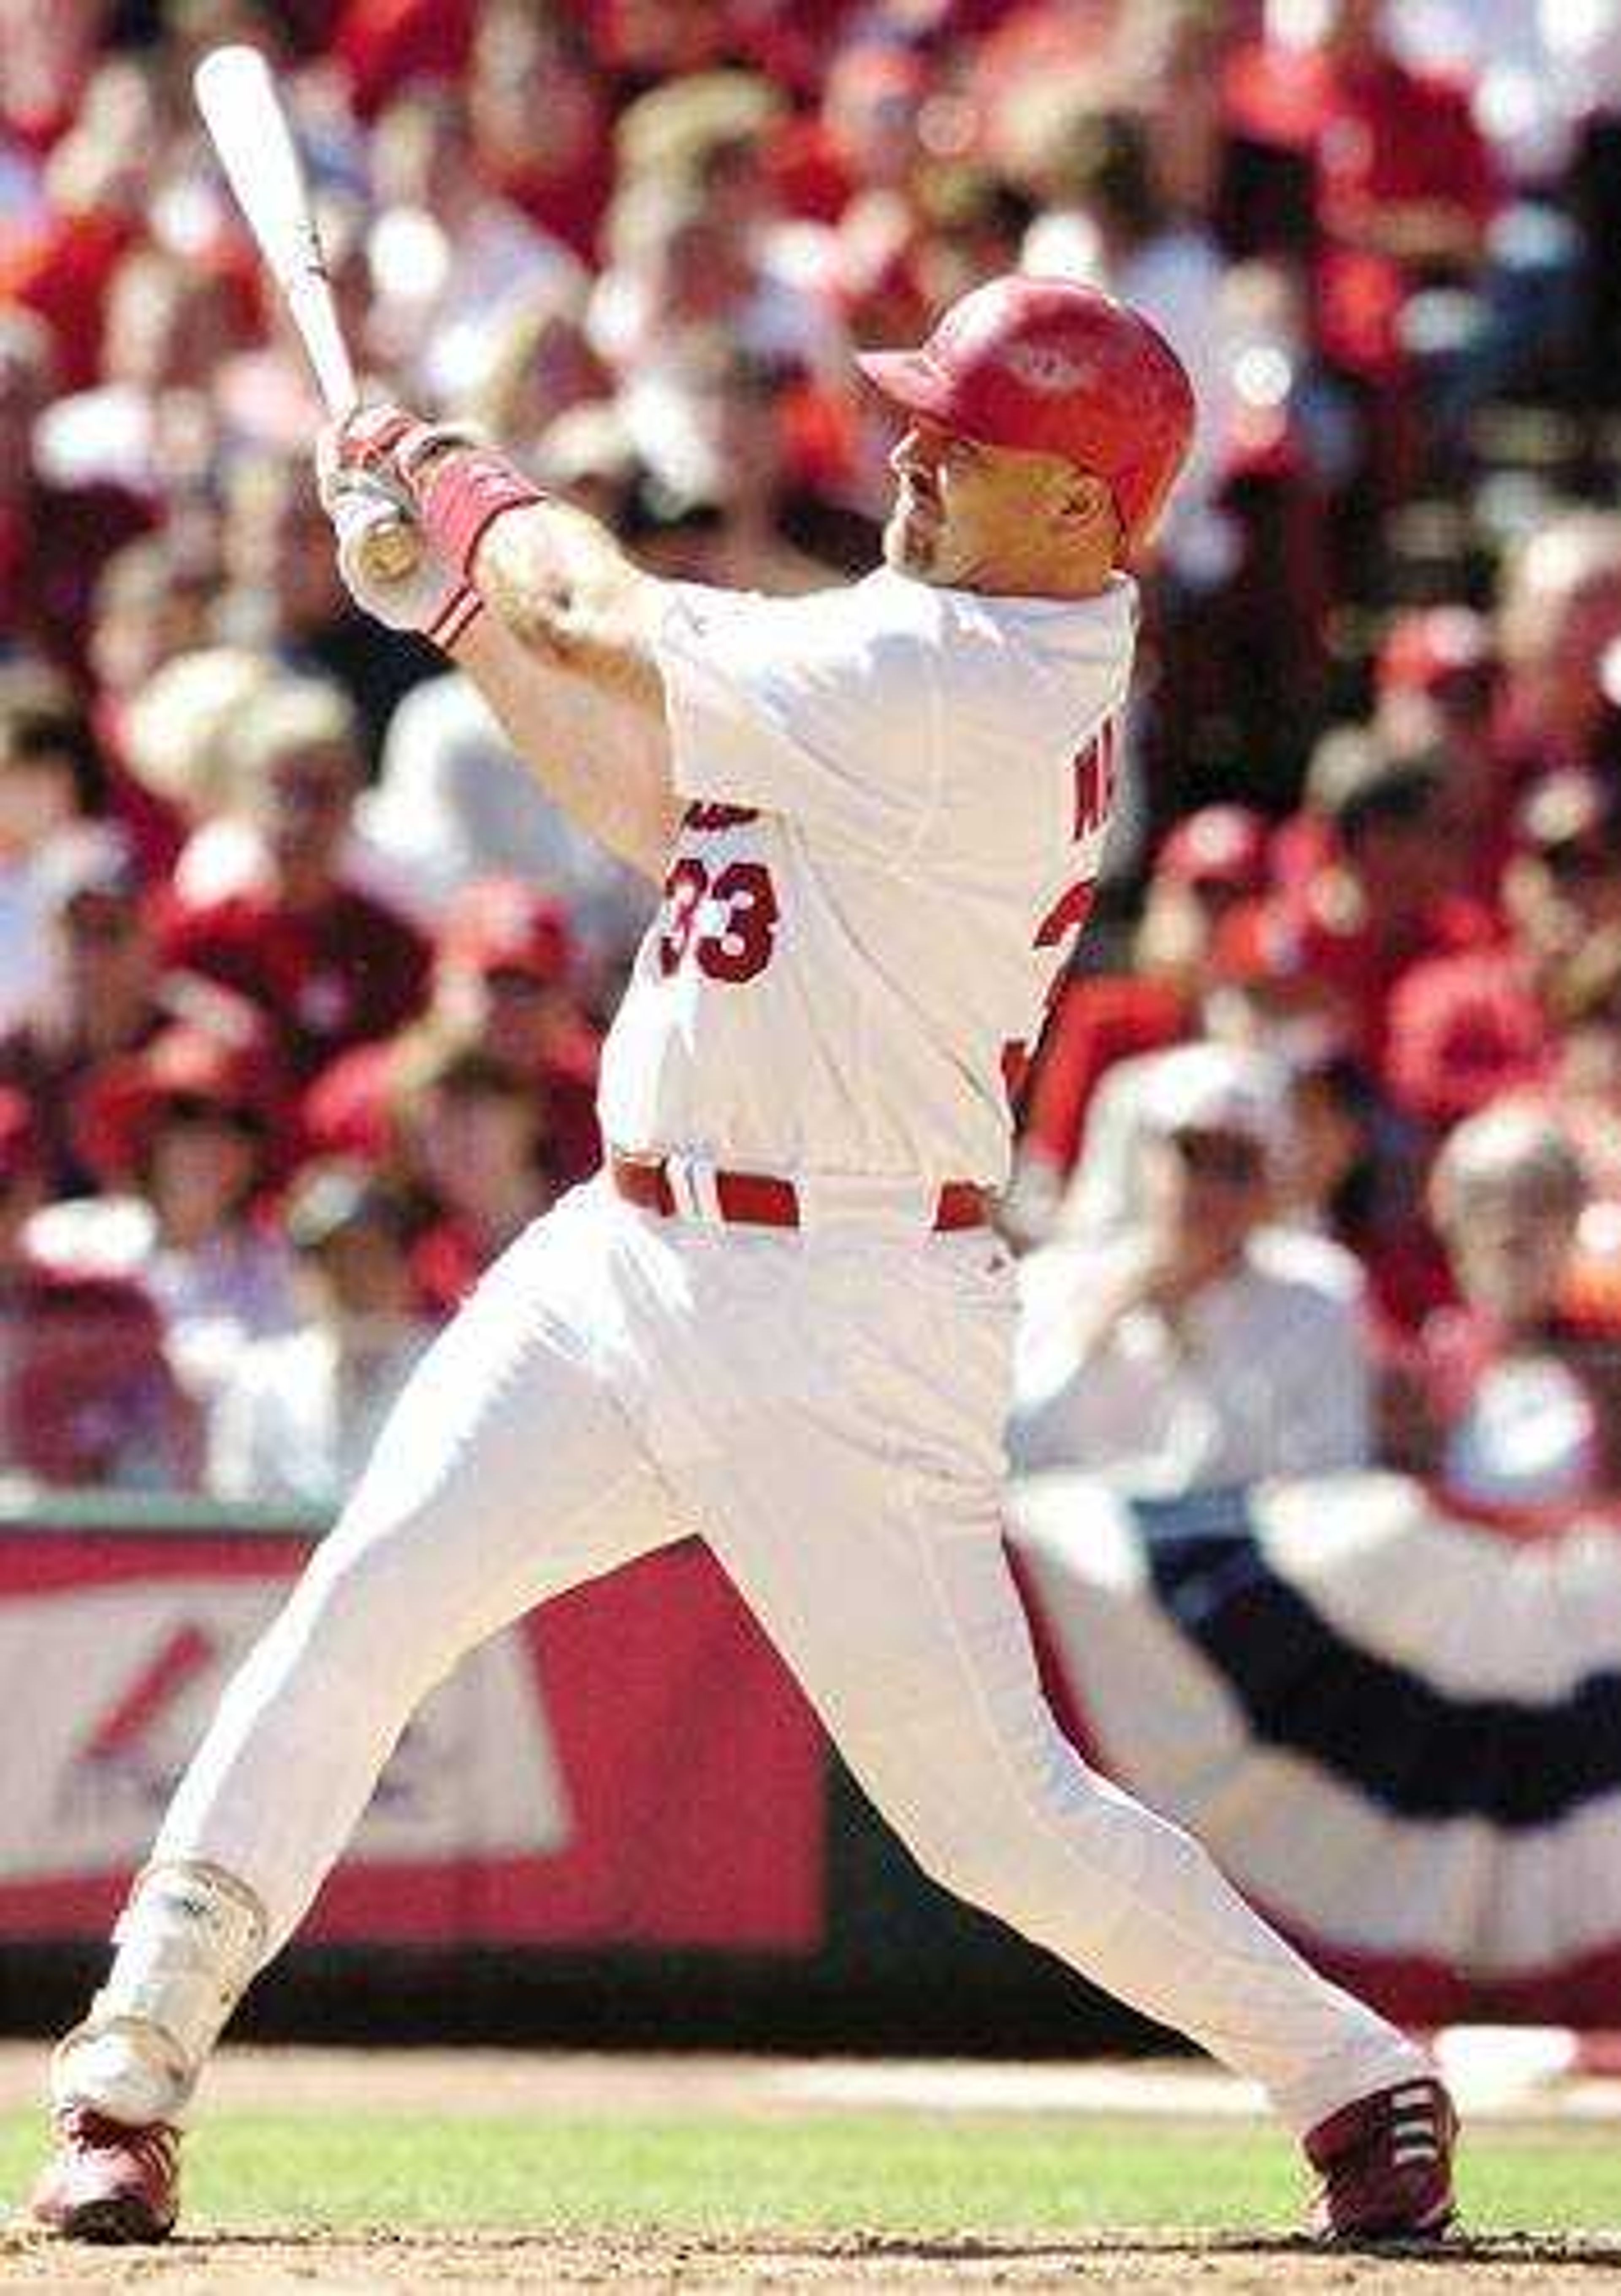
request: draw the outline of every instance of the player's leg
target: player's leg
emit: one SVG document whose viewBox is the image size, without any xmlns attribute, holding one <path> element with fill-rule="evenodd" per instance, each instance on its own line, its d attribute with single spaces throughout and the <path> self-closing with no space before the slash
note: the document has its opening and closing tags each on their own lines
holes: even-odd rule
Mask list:
<svg viewBox="0 0 1621 2296">
<path fill-rule="evenodd" d="M 708 1439 L 671 1466 L 726 1567 L 806 1687 L 854 1771 L 928 1871 L 962 1896 L 989 1909 L 1145 2013 L 1179 2030 L 1266 2090 L 1285 2119 L 1304 2133 L 1347 2102 L 1427 2071 L 1421 2054 L 1384 2020 L 1320 1977 L 1245 1905 L 1197 1841 L 1096 1775 L 1064 1738 L 1041 1692 L 1027 1626 L 1003 1552 L 999 1516 L 1001 1416 L 1007 1332 L 991 1289 L 947 1252 L 909 1298 L 904 1255 L 872 1253 L 859 1284 L 840 1274 L 831 1315 L 813 1275 L 782 1278 L 797 1340 L 793 1365 L 774 1366 L 772 1390 L 728 1403 L 716 1376 Z M 835 1410 L 830 1389 L 841 1377 L 848 1391 Z"/>
<path fill-rule="evenodd" d="M 663 1485 L 596 1368 L 588 1366 L 590 1289 L 608 1283 L 580 1213 L 569 1213 L 534 1232 L 511 1252 L 427 1355 L 385 1429 L 359 1488 L 276 1620 L 233 1678 L 176 1796 L 150 1863 L 119 1922 L 115 1964 L 86 2022 L 58 2051 L 53 2084 L 59 2109 L 85 2109 L 126 2126 L 174 2122 L 242 1988 L 293 1931 L 348 1838 L 409 1714 L 471 1646 L 538 1602 L 682 1534 Z"/>
<path fill-rule="evenodd" d="M 1322 1980 L 1239 1898 L 1199 1842 L 1093 1772 L 1061 1734 L 1042 1693 L 992 1503 L 910 1472 L 851 1472 L 820 1442 L 784 1456 L 781 1478 L 759 1471 L 710 1496 L 713 1545 L 806 1689 L 853 1772 L 929 1874 L 958 1894 L 995 1914 L 1145 2014 L 1183 2031 L 1230 2067 L 1263 2084 L 1285 2118 L 1303 2134 L 1343 2103 L 1425 2069 L 1420 2054 L 1363 2005 Z"/>
</svg>

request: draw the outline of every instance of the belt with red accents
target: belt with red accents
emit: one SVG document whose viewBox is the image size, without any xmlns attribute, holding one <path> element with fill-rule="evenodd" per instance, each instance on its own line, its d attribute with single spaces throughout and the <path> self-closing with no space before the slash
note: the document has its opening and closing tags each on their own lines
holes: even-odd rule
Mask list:
<svg viewBox="0 0 1621 2296">
<path fill-rule="evenodd" d="M 717 1170 L 709 1175 L 716 1211 L 723 1223 L 798 1229 L 802 1224 L 799 1191 L 792 1181 L 769 1175 Z M 682 1211 L 665 1159 L 638 1159 L 610 1152 L 607 1168 L 617 1193 L 639 1209 L 674 1218 Z M 988 1214 L 984 1190 L 970 1182 L 948 1182 L 939 1187 L 930 1226 L 936 1234 L 967 1230 L 987 1225 Z"/>
</svg>

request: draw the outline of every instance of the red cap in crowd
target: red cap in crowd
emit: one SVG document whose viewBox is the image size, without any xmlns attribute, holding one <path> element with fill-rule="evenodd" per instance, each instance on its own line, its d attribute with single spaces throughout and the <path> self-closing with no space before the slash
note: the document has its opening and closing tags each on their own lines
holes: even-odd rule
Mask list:
<svg viewBox="0 0 1621 2296">
<path fill-rule="evenodd" d="M 1053 454 L 1109 481 L 1131 556 L 1147 542 L 1191 443 L 1195 419 L 1194 392 L 1180 358 L 1153 326 L 1129 306 L 1080 283 L 1008 274 L 974 289 L 951 305 L 921 348 L 858 355 L 859 369 L 888 398 L 906 411 L 983 444 Z"/>
<path fill-rule="evenodd" d="M 1165 839 L 1155 859 L 1155 879 L 1199 888 L 1221 888 L 1240 895 L 1259 895 L 1268 883 L 1268 828 L 1264 817 L 1250 808 L 1234 804 L 1218 804 L 1199 808 L 1179 822 Z"/>
<path fill-rule="evenodd" d="M 1491 626 L 1483 616 L 1466 606 L 1453 604 L 1412 610 L 1398 616 L 1388 631 L 1378 657 L 1376 676 L 1380 693 L 1408 692 L 1435 693 L 1457 684 L 1485 685 L 1495 672 L 1497 654 Z"/>
<path fill-rule="evenodd" d="M 1398 984 L 1391 1003 L 1383 1078 L 1394 1106 L 1427 1124 L 1446 1127 L 1510 1095 L 1547 1086 L 1555 1043 L 1540 1010 L 1510 966 L 1485 955 L 1419 964 Z M 1465 970 L 1465 988 L 1457 988 L 1460 965 Z"/>
<path fill-rule="evenodd" d="M 439 938 L 439 955 L 442 964 L 486 974 L 501 972 L 522 972 L 548 986 L 567 980 L 573 963 L 572 941 L 565 914 L 560 904 L 517 879 L 491 879 L 467 886 L 450 904 Z"/>
<path fill-rule="evenodd" d="M 269 1135 L 276 1111 L 278 1078 L 274 1062 L 261 1042 L 233 1043 L 184 1022 L 167 1029 L 141 1053 L 110 1063 L 84 1096 L 74 1130 L 84 1160 L 104 1177 L 124 1179 L 139 1171 L 165 1113 L 179 1107 L 205 1108 Z"/>
</svg>

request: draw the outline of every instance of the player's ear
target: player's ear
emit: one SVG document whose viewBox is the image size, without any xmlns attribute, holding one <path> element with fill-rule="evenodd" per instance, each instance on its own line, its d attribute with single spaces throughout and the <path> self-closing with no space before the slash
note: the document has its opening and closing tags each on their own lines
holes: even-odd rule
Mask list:
<svg viewBox="0 0 1621 2296">
<path fill-rule="evenodd" d="M 1118 523 L 1112 492 L 1107 481 L 1098 474 L 1077 469 L 1065 473 L 1056 504 L 1056 516 L 1060 529 L 1068 539 L 1077 542 L 1109 534 Z"/>
</svg>

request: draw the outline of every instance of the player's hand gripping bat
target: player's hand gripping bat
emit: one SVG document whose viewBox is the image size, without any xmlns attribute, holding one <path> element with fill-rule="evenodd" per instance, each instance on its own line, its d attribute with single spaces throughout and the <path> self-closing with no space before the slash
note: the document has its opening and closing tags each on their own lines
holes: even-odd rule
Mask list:
<svg viewBox="0 0 1621 2296">
<path fill-rule="evenodd" d="M 352 414 L 359 401 L 358 385 L 340 327 L 302 164 L 289 119 L 265 58 L 252 47 L 238 45 L 214 49 L 201 60 L 192 78 L 196 101 L 227 180 L 303 343 L 328 414 L 336 422 Z M 405 515 L 371 522 L 364 544 L 367 572 L 381 583 L 400 581 L 413 574 L 422 557 L 422 539 Z"/>
</svg>

